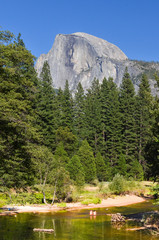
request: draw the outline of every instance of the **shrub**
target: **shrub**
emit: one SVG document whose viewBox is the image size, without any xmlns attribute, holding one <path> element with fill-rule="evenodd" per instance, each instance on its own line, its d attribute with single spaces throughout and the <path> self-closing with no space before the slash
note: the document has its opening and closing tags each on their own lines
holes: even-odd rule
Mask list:
<svg viewBox="0 0 159 240">
<path fill-rule="evenodd" d="M 7 203 L 8 205 L 9 200 L 8 196 L 2 193 L 1 195 L 0 193 L 0 207 L 2 207 L 6 205 Z"/>
<path fill-rule="evenodd" d="M 159 196 L 159 183 L 157 183 L 156 186 L 153 187 L 152 190 L 154 198 L 157 199 Z"/>
<path fill-rule="evenodd" d="M 122 175 L 118 174 L 116 174 L 113 179 L 112 181 L 108 186 L 111 191 L 116 194 L 120 194 L 126 191 L 127 183 L 127 182 Z"/>
<path fill-rule="evenodd" d="M 2 207 L 6 205 L 7 204 L 7 200 L 5 199 L 0 199 L 0 207 Z"/>
<path fill-rule="evenodd" d="M 99 198 L 94 198 L 93 200 L 92 198 L 92 203 L 95 204 L 100 204 L 101 203 L 101 199 Z"/>
<path fill-rule="evenodd" d="M 40 193 L 33 193 L 24 192 L 20 193 L 15 195 L 15 194 L 12 195 L 12 199 L 14 204 L 23 204 L 21 205 L 30 204 L 40 204 L 42 203 L 43 195 Z"/>
<path fill-rule="evenodd" d="M 76 186 L 73 190 L 71 195 L 72 197 L 72 201 L 74 202 L 78 202 L 79 201 L 81 196 L 82 188 L 80 188 Z"/>
<path fill-rule="evenodd" d="M 106 198 L 111 197 L 111 191 L 109 187 L 107 186 L 106 187 L 102 187 L 104 188 L 100 191 L 99 195 L 103 198 Z"/>
<path fill-rule="evenodd" d="M 98 179 L 94 179 L 91 181 L 91 185 L 96 186 L 98 186 L 99 182 Z"/>
</svg>

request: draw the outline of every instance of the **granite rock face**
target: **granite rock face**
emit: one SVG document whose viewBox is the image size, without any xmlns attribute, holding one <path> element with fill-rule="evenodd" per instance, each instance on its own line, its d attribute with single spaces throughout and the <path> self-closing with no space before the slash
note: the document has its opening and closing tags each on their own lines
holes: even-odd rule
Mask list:
<svg viewBox="0 0 159 240">
<path fill-rule="evenodd" d="M 62 34 L 58 34 L 55 39 L 53 46 L 50 51 L 46 54 L 42 54 L 38 59 L 35 67 L 39 75 L 42 69 L 43 64 L 46 59 L 50 66 L 51 73 L 53 80 L 54 87 L 57 88 L 61 87 L 63 90 L 65 83 L 65 81 L 68 80 L 70 88 L 74 93 L 79 82 L 81 83 L 85 91 L 91 86 L 91 81 L 95 78 L 99 79 L 100 84 L 105 76 L 107 79 L 111 76 L 119 87 L 121 83 L 126 66 L 133 80 L 136 90 L 138 87 L 139 81 L 139 76 L 144 72 L 144 68 L 140 66 L 137 61 L 132 61 L 128 60 L 127 56 L 116 46 L 104 40 L 90 35 L 85 33 L 75 33 L 73 34 L 64 35 Z M 155 65 L 154 69 L 158 68 L 159 71 L 159 65 Z M 152 82 L 152 89 L 153 87 L 153 80 Z"/>
</svg>

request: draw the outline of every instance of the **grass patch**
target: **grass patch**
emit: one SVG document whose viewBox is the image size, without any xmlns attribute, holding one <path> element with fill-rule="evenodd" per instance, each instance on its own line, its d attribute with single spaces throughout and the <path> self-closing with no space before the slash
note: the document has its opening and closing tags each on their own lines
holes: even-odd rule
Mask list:
<svg viewBox="0 0 159 240">
<path fill-rule="evenodd" d="M 64 202 L 60 203 L 57 203 L 56 206 L 62 208 L 66 207 L 66 203 Z"/>
<path fill-rule="evenodd" d="M 99 198 L 94 198 L 92 199 L 85 199 L 85 200 L 81 202 L 81 204 L 86 205 L 93 204 L 97 204 L 101 203 L 101 199 Z"/>
</svg>

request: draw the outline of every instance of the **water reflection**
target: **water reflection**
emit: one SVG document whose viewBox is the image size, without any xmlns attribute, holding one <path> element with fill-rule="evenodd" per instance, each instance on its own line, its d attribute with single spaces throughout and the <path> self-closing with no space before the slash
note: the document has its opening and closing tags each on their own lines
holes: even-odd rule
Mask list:
<svg viewBox="0 0 159 240">
<path fill-rule="evenodd" d="M 106 209 L 96 209 L 97 213 L 97 216 L 91 215 L 89 210 L 72 212 L 41 214 L 18 214 L 17 217 L 11 216 L 0 216 L 0 240 L 65 240 L 150 240 L 154 240 L 159 239 L 155 236 L 151 236 L 146 233 L 142 231 L 134 232 L 127 231 L 126 229 L 131 227 L 135 223 L 127 223 L 124 225 L 116 225 L 112 224 L 110 220 L 110 216 L 105 215 L 108 213 L 120 212 L 121 213 L 134 213 L 140 210 L 144 210 L 145 208 L 150 209 L 154 208 L 152 204 L 147 203 L 147 205 L 136 205 L 127 207 Z M 54 233 L 34 232 L 33 231 L 34 228 L 50 229 L 54 229 Z"/>
</svg>

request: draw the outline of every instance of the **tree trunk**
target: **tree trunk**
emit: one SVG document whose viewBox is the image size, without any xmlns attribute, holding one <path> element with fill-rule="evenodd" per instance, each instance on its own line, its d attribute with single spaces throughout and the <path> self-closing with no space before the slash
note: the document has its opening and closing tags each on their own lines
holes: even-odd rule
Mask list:
<svg viewBox="0 0 159 240">
<path fill-rule="evenodd" d="M 57 178 L 55 182 L 55 187 L 52 201 L 51 205 L 55 204 L 54 203 L 56 192 Z"/>
<path fill-rule="evenodd" d="M 45 194 L 44 190 L 42 191 L 43 197 L 43 201 L 46 205 L 47 204 L 45 196 Z"/>
</svg>

